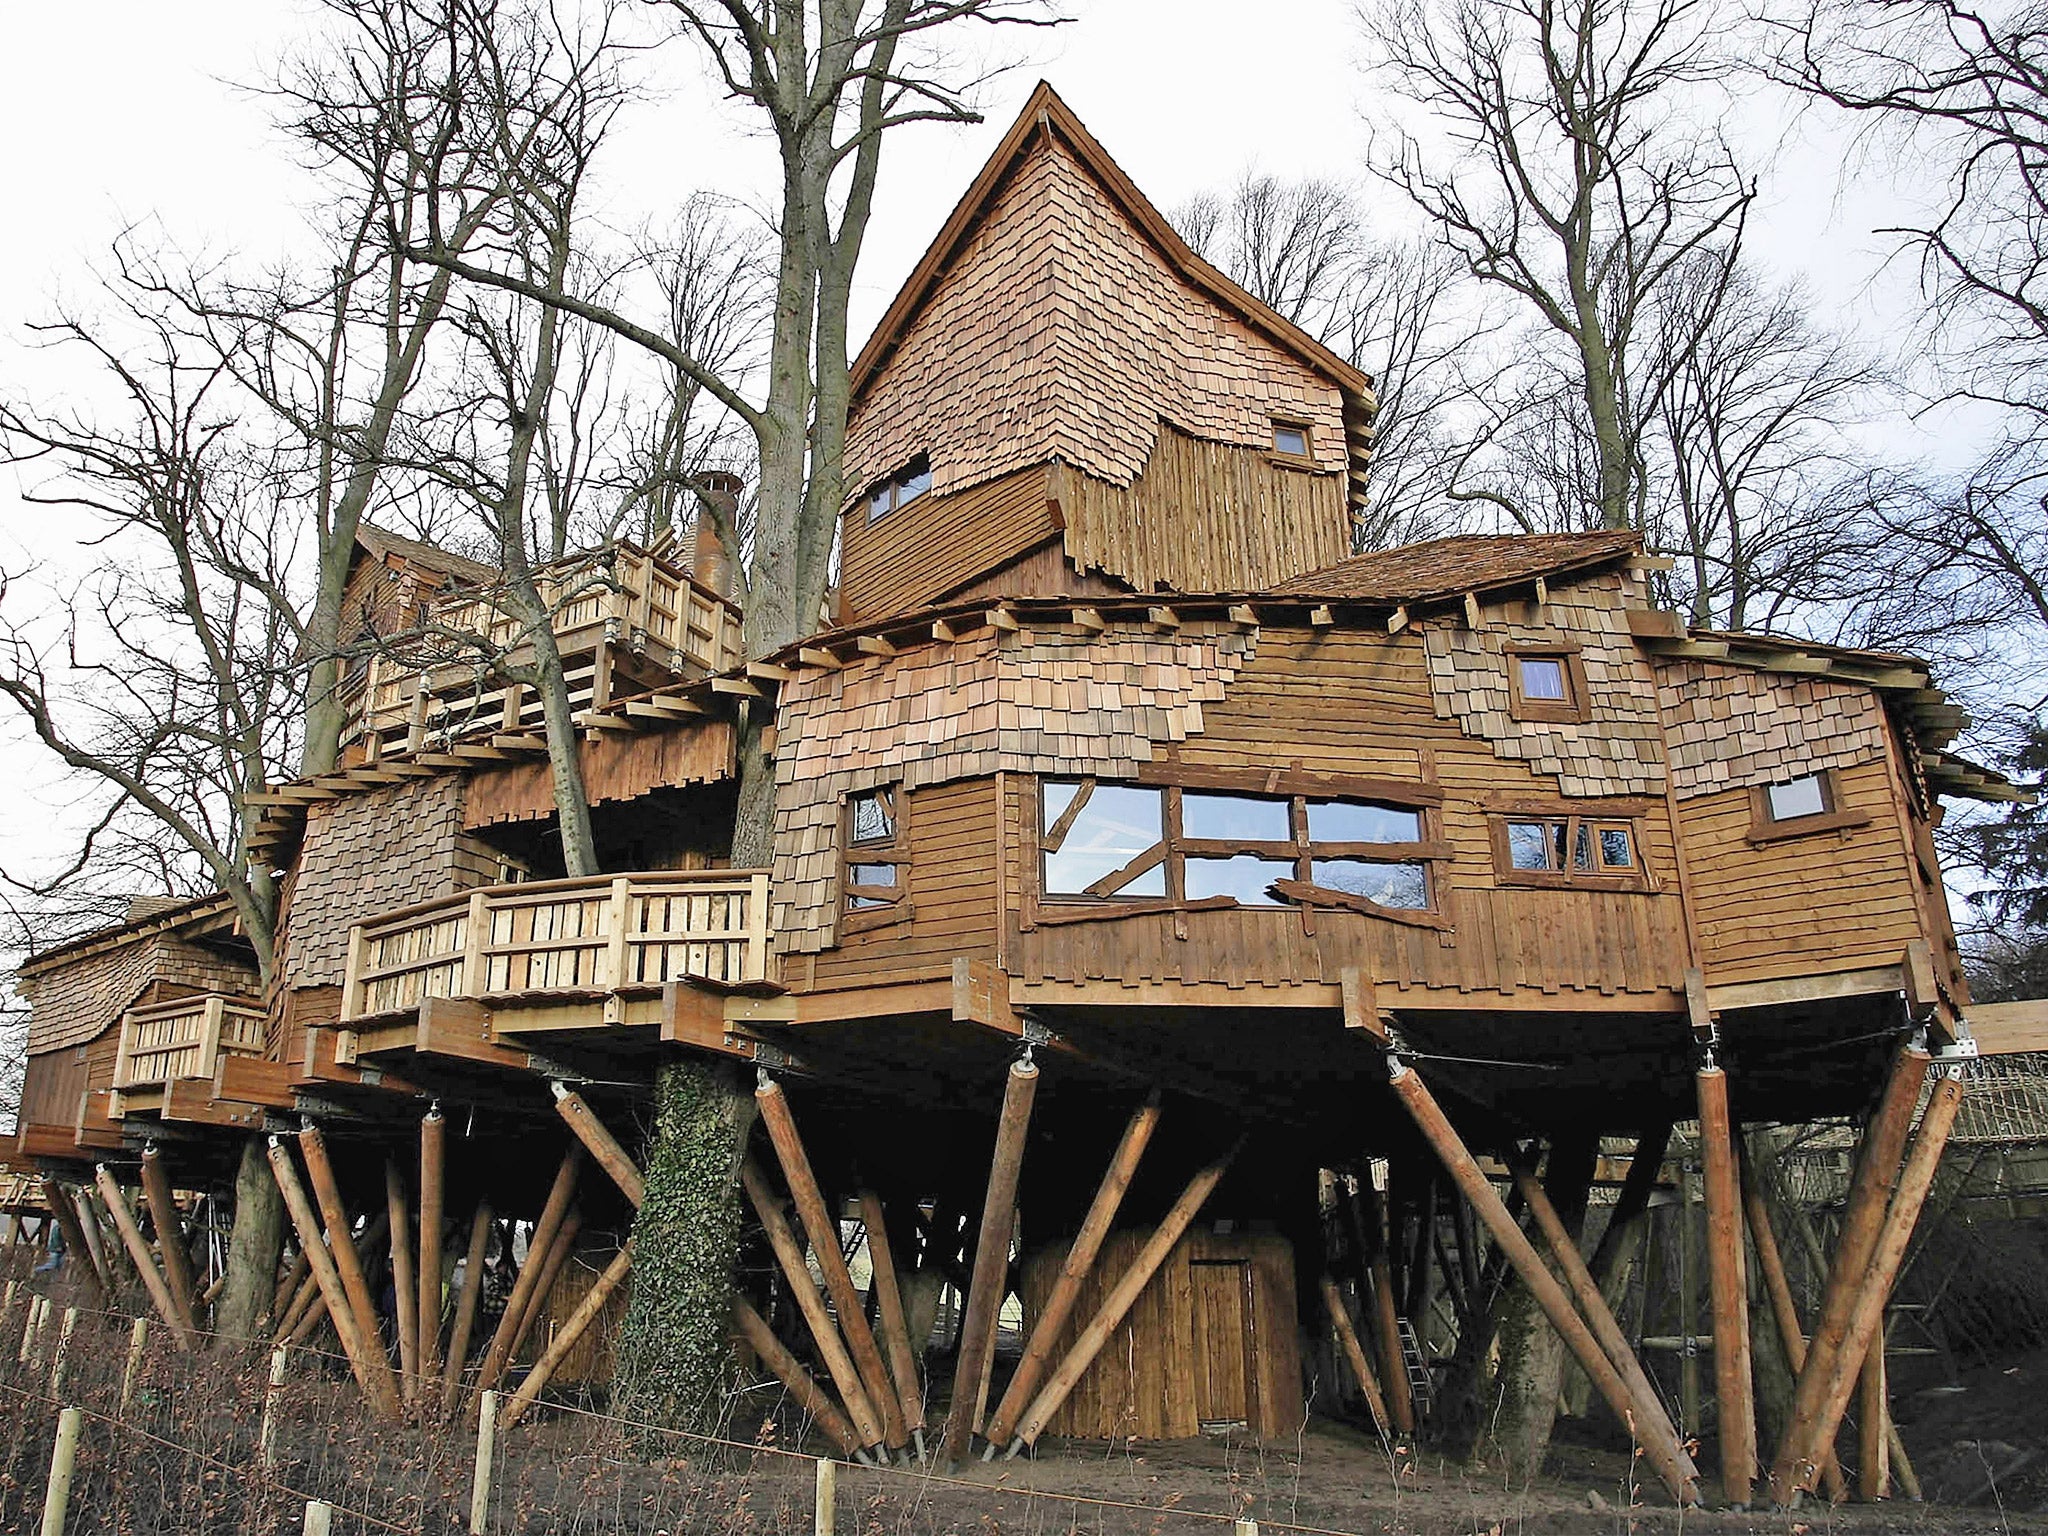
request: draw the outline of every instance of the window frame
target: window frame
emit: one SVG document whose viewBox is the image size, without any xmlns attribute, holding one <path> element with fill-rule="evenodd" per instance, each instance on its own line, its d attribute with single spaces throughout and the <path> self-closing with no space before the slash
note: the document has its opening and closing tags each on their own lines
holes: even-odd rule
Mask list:
<svg viewBox="0 0 2048 1536">
<path fill-rule="evenodd" d="M 1267 454 L 1272 463 L 1288 468 L 1311 468 L 1315 466 L 1316 439 L 1313 422 L 1306 417 L 1281 413 L 1269 413 L 1269 426 Z M 1278 436 L 1283 430 L 1298 432 L 1302 437 L 1303 451 L 1297 455 L 1279 447 Z"/>
<path fill-rule="evenodd" d="M 1536 723 L 1585 723 L 1590 717 L 1590 694 L 1580 647 L 1566 642 L 1510 642 L 1505 650 L 1510 691 L 1510 716 L 1517 721 Z M 1523 690 L 1521 666 L 1523 659 L 1558 661 L 1567 697 L 1561 700 L 1527 697 Z"/>
<path fill-rule="evenodd" d="M 1833 767 L 1819 767 L 1787 778 L 1750 786 L 1751 822 L 1747 840 L 1753 844 L 1771 843 L 1824 832 L 1845 830 L 1868 824 L 1872 818 L 1869 812 L 1846 807 L 1842 803 L 1840 780 Z M 1788 785 L 1808 777 L 1818 781 L 1824 808 L 1821 812 L 1780 820 L 1771 813 L 1770 790 L 1774 787 Z"/>
<path fill-rule="evenodd" d="M 836 912 L 841 932 L 856 932 L 906 921 L 911 917 L 908 799 L 900 780 L 845 792 L 839 806 L 839 854 L 835 894 Z M 893 827 L 888 839 L 855 840 L 853 834 L 855 801 L 872 796 L 885 796 Z M 853 886 L 850 877 L 853 867 L 865 864 L 888 864 L 896 871 L 893 887 Z M 876 902 L 873 906 L 853 907 L 855 898 Z"/>
<path fill-rule="evenodd" d="M 1030 800 L 1030 845 L 1036 866 L 1035 891 L 1041 922 L 1083 921 L 1114 916 L 1177 913 L 1215 908 L 1302 915 L 1319 906 L 1354 910 L 1424 927 L 1444 927 L 1440 882 L 1432 865 L 1452 858 L 1451 846 L 1441 838 L 1434 799 L 1404 796 L 1397 786 L 1376 784 L 1370 788 L 1280 783 L 1278 774 L 1234 784 L 1208 778 L 1186 784 L 1080 775 L 1038 775 Z M 1126 884 L 1163 865 L 1164 895 L 1128 895 L 1116 889 L 1095 893 L 1050 890 L 1048 867 L 1096 784 L 1150 791 L 1160 795 L 1160 841 L 1094 885 L 1121 874 Z M 1186 794 L 1242 797 L 1284 806 L 1290 835 L 1287 839 L 1190 837 L 1184 832 Z M 1309 803 L 1330 801 L 1379 806 L 1415 816 L 1416 839 L 1395 842 L 1317 841 L 1309 836 Z M 1393 907 L 1314 880 L 1314 864 L 1331 859 L 1414 865 L 1422 875 L 1423 906 Z M 1228 894 L 1190 899 L 1186 892 L 1187 860 L 1247 857 L 1291 865 L 1291 874 L 1271 882 L 1281 899 L 1248 903 Z M 1079 785 L 1085 788 L 1048 826 L 1045 791 L 1053 785 Z"/>
<path fill-rule="evenodd" d="M 928 455 L 921 453 L 914 456 L 897 471 L 873 484 L 860 499 L 865 515 L 865 522 L 870 525 L 880 522 L 902 508 L 932 493 L 932 469 Z M 909 483 L 922 477 L 927 483 L 906 497 L 902 492 Z M 885 491 L 889 496 L 889 505 L 878 509 L 877 502 Z"/>
<path fill-rule="evenodd" d="M 1531 806 L 1489 811 L 1489 833 L 1497 882 L 1504 886 L 1591 891 L 1653 891 L 1639 816 L 1589 808 Z M 1531 870 L 1515 866 L 1510 827 L 1529 823 L 1563 824 L 1566 866 L 1556 869 Z M 1596 851 L 1601 828 L 1623 828 L 1629 837 L 1633 866 L 1624 869 L 1598 862 L 1593 869 L 1580 871 L 1569 863 L 1581 826 L 1591 827 Z"/>
</svg>

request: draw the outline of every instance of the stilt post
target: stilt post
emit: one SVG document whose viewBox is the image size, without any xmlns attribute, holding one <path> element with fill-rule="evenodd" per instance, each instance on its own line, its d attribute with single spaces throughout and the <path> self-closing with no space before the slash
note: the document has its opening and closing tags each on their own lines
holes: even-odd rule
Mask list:
<svg viewBox="0 0 2048 1536">
<path fill-rule="evenodd" d="M 965 1456 L 980 1418 L 982 1386 L 994 1343 L 997 1320 L 1006 1288 L 1017 1192 L 1030 1116 L 1040 1073 L 1027 1052 L 1009 1067 L 980 1222 L 970 1286 L 965 1297 L 952 1399 L 941 1447 L 941 1461 L 955 1464 Z"/>
<path fill-rule="evenodd" d="M 190 1317 L 181 1310 L 151 1255 L 134 1216 L 111 1171 L 102 1163 L 96 1167 L 96 1178 L 113 1220 L 152 1302 L 161 1317 L 171 1327 L 180 1349 L 191 1349 L 193 1330 Z"/>
<path fill-rule="evenodd" d="M 1738 1165 L 1728 1097 L 1728 1076 L 1708 1057 L 1695 1074 L 1706 1211 L 1707 1253 L 1715 1346 L 1714 1355 L 1719 1440 L 1724 1494 L 1730 1505 L 1748 1506 L 1756 1473 L 1755 1406 Z"/>
<path fill-rule="evenodd" d="M 1807 1343 L 1784 1263 L 1753 1168 L 1743 1179 L 1744 1206 L 1765 1289 L 1775 1321 L 1782 1351 L 1795 1378 L 1805 1364 Z M 1821 1473 L 1830 1498 L 1839 1501 L 1847 1492 L 1833 1447 L 1827 1447 L 1822 1461 Z"/>
<path fill-rule="evenodd" d="M 393 1289 L 404 1401 L 410 1404 L 417 1400 L 420 1382 L 418 1346 L 419 1323 L 418 1302 L 418 1278 L 414 1268 L 410 1213 L 402 1176 L 395 1159 L 386 1159 L 384 1173 Z"/>
<path fill-rule="evenodd" d="M 1335 1280 L 1326 1274 L 1319 1283 L 1322 1299 L 1338 1343 L 1358 1382 L 1372 1418 L 1375 1430 L 1383 1445 L 1391 1449 L 1394 1443 L 1391 1423 L 1385 1399 Z"/>
<path fill-rule="evenodd" d="M 1667 1433 L 1661 1408 L 1654 1402 L 1640 1402 L 1602 1350 L 1561 1285 L 1514 1220 L 1417 1073 L 1396 1057 L 1390 1059 L 1391 1082 L 1407 1111 L 1590 1379 L 1616 1414 L 1641 1443 L 1654 1468 L 1679 1504 L 1698 1502 L 1697 1478 L 1675 1434 Z"/>
<path fill-rule="evenodd" d="M 581 1210 L 572 1209 L 561 1225 L 541 1267 L 538 1281 L 528 1299 L 527 1307 L 512 1337 L 509 1360 L 517 1360 L 523 1347 L 537 1325 L 558 1278 L 572 1252 L 582 1225 Z M 539 1255 L 529 1255 L 529 1262 L 538 1261 Z"/>
<path fill-rule="evenodd" d="M 1814 1433 L 1841 1350 L 1858 1289 L 1867 1270 L 1886 1214 L 1891 1187 L 1897 1176 L 1920 1089 L 1932 1059 L 1922 1045 L 1910 1044 L 1898 1052 L 1879 1106 L 1870 1119 L 1844 1211 L 1843 1223 L 1805 1361 L 1796 1378 L 1793 1401 L 1770 1474 L 1773 1502 L 1789 1506 L 1801 1487 L 1812 1483 L 1809 1468 L 1825 1439 Z"/>
<path fill-rule="evenodd" d="M 557 1081 L 550 1084 L 560 1115 L 590 1154 L 612 1179 L 636 1210 L 645 1202 L 645 1179 L 633 1160 L 582 1097 Z"/>
<path fill-rule="evenodd" d="M 87 1242 L 77 1207 L 73 1204 L 69 1192 L 56 1179 L 46 1178 L 42 1182 L 45 1201 L 56 1221 L 68 1251 L 76 1260 L 74 1271 L 82 1276 L 98 1297 L 101 1306 L 109 1305 L 113 1292 L 92 1248 Z"/>
<path fill-rule="evenodd" d="M 1877 1502 L 1890 1497 L 1889 1447 L 1885 1432 L 1888 1416 L 1888 1397 L 1884 1351 L 1884 1333 L 1881 1323 L 1864 1360 L 1860 1376 L 1858 1484 L 1859 1497 L 1866 1502 Z"/>
<path fill-rule="evenodd" d="M 396 1417 L 399 1409 L 379 1340 L 361 1338 L 336 1261 L 321 1240 L 321 1225 L 281 1136 L 270 1137 L 268 1156 L 275 1178 L 327 1304 L 327 1310 L 344 1351 L 373 1411 L 385 1417 Z M 336 1235 L 345 1240 L 345 1231 Z M 373 1367 L 383 1365 L 381 1373 Z"/>
<path fill-rule="evenodd" d="M 876 1191 L 861 1190 L 858 1199 L 867 1235 L 876 1311 L 903 1421 L 914 1440 L 925 1425 L 918 1355 L 912 1345 L 886 1223 L 886 1212 Z"/>
<path fill-rule="evenodd" d="M 419 1237 L 419 1268 L 415 1307 L 417 1338 L 416 1359 L 421 1398 L 429 1398 L 437 1391 L 440 1368 L 440 1332 L 443 1298 L 442 1275 L 442 1230 L 445 1214 L 445 1119 L 435 1103 L 421 1122 Z"/>
<path fill-rule="evenodd" d="M 511 1358 L 513 1345 L 555 1239 L 568 1212 L 583 1155 L 580 1145 L 573 1142 L 566 1150 L 529 1243 L 527 1259 L 520 1267 L 513 1288 L 477 1376 L 477 1388 L 488 1391 L 497 1385 Z"/>
<path fill-rule="evenodd" d="M 736 1329 L 770 1370 L 782 1381 L 800 1407 L 816 1422 L 822 1432 L 850 1457 L 862 1448 L 854 1426 L 827 1393 L 775 1334 L 766 1321 L 745 1298 L 736 1298 L 734 1308 Z"/>
<path fill-rule="evenodd" d="M 1155 1089 L 1130 1117 L 1052 1289 L 1032 1329 L 1021 1358 L 997 1409 L 987 1422 L 986 1435 L 992 1446 L 1006 1445 L 1050 1365 L 1052 1351 L 1067 1324 L 1162 1114 L 1159 1094 Z"/>
<path fill-rule="evenodd" d="M 505 1428 L 514 1425 L 538 1398 L 562 1363 L 596 1321 L 609 1298 L 630 1272 L 631 1252 L 630 1241 L 612 1260 L 564 1323 L 535 1366 L 505 1408 L 501 1420 Z"/>
<path fill-rule="evenodd" d="M 460 1395 L 468 1349 L 478 1311 L 489 1238 L 494 1216 L 490 1201 L 480 1202 L 474 1215 L 466 1255 L 463 1288 L 457 1304 L 446 1361 L 440 1406 L 443 1415 L 452 1412 Z"/>
<path fill-rule="evenodd" d="M 197 1324 L 197 1289 L 181 1217 L 169 1177 L 156 1146 L 152 1143 L 145 1147 L 141 1159 L 141 1183 L 156 1231 L 166 1282 L 182 1313 L 195 1328 Z"/>
<path fill-rule="evenodd" d="M 834 1308 L 842 1334 L 859 1373 L 869 1402 L 881 1413 L 885 1445 L 893 1450 L 910 1442 L 907 1421 L 843 1255 L 838 1219 L 827 1206 L 781 1085 L 763 1071 L 756 1090 L 756 1102 Z"/>
<path fill-rule="evenodd" d="M 396 1407 L 397 1386 L 381 1336 L 365 1270 L 351 1231 L 351 1220 L 343 1200 L 322 1133 L 310 1119 L 306 1119 L 299 1134 L 300 1150 L 326 1227 L 334 1267 L 342 1282 L 344 1304 L 349 1308 L 367 1372 L 377 1381 L 376 1400 Z M 329 1297 L 329 1311 L 333 1314 L 336 1299 Z"/>
</svg>

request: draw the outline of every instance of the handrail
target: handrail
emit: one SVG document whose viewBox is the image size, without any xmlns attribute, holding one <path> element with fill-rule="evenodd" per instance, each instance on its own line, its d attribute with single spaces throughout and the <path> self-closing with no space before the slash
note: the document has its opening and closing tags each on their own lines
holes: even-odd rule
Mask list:
<svg viewBox="0 0 2048 1536">
<path fill-rule="evenodd" d="M 656 871 L 483 887 L 384 913 L 351 928 L 340 1018 L 344 1021 L 413 1009 L 427 998 L 474 998 L 545 992 L 611 993 L 692 978 L 734 985 L 769 980 L 769 872 L 745 869 L 692 872 Z"/>
</svg>

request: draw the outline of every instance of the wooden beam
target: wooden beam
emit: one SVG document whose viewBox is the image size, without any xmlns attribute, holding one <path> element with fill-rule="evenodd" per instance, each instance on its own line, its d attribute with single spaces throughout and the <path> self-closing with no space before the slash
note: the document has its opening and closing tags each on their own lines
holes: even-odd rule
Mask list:
<svg viewBox="0 0 2048 1536">
<path fill-rule="evenodd" d="M 1385 1447 L 1391 1449 L 1394 1443 L 1388 1411 L 1385 1399 L 1335 1280 L 1326 1274 L 1319 1283 L 1325 1308 L 1345 1359 L 1349 1364 L 1366 1400 L 1376 1433 Z"/>
<path fill-rule="evenodd" d="M 1866 995 L 1902 992 L 1905 982 L 1898 965 L 1873 968 L 1747 983 L 1712 985 L 1705 987 L 1707 1004 L 1714 1014 L 1741 1009 L 1795 1004 Z"/>
<path fill-rule="evenodd" d="M 763 1072 L 756 1090 L 757 1104 L 835 1310 L 842 1331 L 871 1404 L 880 1408 L 885 1444 L 890 1450 L 909 1444 L 909 1431 L 895 1391 L 845 1260 L 838 1223 L 828 1207 L 780 1084 Z"/>
<path fill-rule="evenodd" d="M 156 1265 L 134 1215 L 111 1171 L 104 1163 L 94 1169 L 100 1191 L 136 1271 L 159 1315 L 171 1329 L 180 1349 L 190 1351 L 196 1330 L 191 1317 L 174 1294 Z"/>
<path fill-rule="evenodd" d="M 385 1159 L 384 1174 L 396 1329 L 399 1347 L 402 1396 L 407 1405 L 417 1401 L 420 1389 L 418 1273 L 415 1269 L 409 1204 L 402 1176 L 395 1159 Z"/>
<path fill-rule="evenodd" d="M 55 1218 L 68 1251 L 77 1260 L 74 1268 L 94 1293 L 101 1307 L 105 1307 L 114 1292 L 86 1239 L 78 1212 L 69 1190 L 54 1178 L 45 1177 L 41 1180 L 45 1204 Z"/>
<path fill-rule="evenodd" d="M 420 1137 L 419 1271 L 415 1307 L 417 1338 L 416 1353 L 420 1400 L 431 1401 L 438 1392 L 440 1368 L 440 1329 L 442 1305 L 442 1230 L 445 1208 L 445 1119 L 436 1103 L 422 1119 Z"/>
<path fill-rule="evenodd" d="M 917 1350 L 912 1345 L 886 1223 L 886 1213 L 876 1192 L 863 1189 L 858 1198 L 868 1242 L 875 1308 L 904 1422 L 922 1452 L 921 1432 L 924 1426 L 923 1397 Z"/>
<path fill-rule="evenodd" d="M 513 1288 L 478 1373 L 476 1387 L 479 1392 L 495 1388 L 509 1364 L 515 1340 L 553 1244 L 567 1215 L 576 1186 L 583 1154 L 579 1144 L 573 1143 L 566 1149 L 529 1243 L 526 1262 L 520 1266 Z"/>
<path fill-rule="evenodd" d="M 545 1351 L 500 1415 L 499 1426 L 505 1428 L 515 1424 L 537 1399 L 559 1367 L 596 1321 L 609 1298 L 629 1274 L 631 1262 L 630 1239 L 600 1275 L 562 1325 Z"/>
<path fill-rule="evenodd" d="M 863 1448 L 850 1420 L 776 1335 L 756 1309 L 743 1297 L 735 1297 L 733 1314 L 738 1334 L 750 1345 L 762 1362 L 783 1382 L 801 1409 L 810 1415 L 828 1438 L 838 1445 L 843 1455 L 851 1458 Z"/>
<path fill-rule="evenodd" d="M 1723 1487 L 1726 1500 L 1739 1508 L 1748 1506 L 1756 1473 L 1755 1398 L 1749 1345 L 1748 1288 L 1744 1257 L 1738 1171 L 1725 1072 L 1710 1063 L 1699 1068 L 1695 1079 L 1704 1180 L 1709 1280 L 1715 1345 L 1714 1360 Z"/>
<path fill-rule="evenodd" d="M 516 1361 L 544 1310 L 558 1278 L 574 1248 L 584 1220 L 580 1209 L 572 1207 L 557 1230 L 544 1256 L 529 1252 L 529 1263 L 539 1263 L 538 1280 L 528 1295 L 525 1307 L 512 1334 L 508 1359 Z"/>
<path fill-rule="evenodd" d="M 878 634 L 862 634 L 855 637 L 855 648 L 860 654 L 884 658 L 896 656 L 898 648 L 884 637 Z"/>
<path fill-rule="evenodd" d="M 883 1421 L 868 1398 L 858 1370 L 804 1260 L 802 1249 L 758 1166 L 750 1156 L 742 1164 L 742 1184 L 770 1242 L 785 1279 L 853 1423 L 862 1447 L 880 1446 L 884 1437 Z"/>
<path fill-rule="evenodd" d="M 1014 1456 L 1026 1446 L 1034 1444 L 1053 1415 L 1058 1411 L 1183 1235 L 1236 1156 L 1241 1141 L 1194 1176 L 1078 1336 L 1020 1420 L 1006 1455 Z"/>
<path fill-rule="evenodd" d="M 473 1217 L 465 1261 L 464 1280 L 452 1327 L 441 1394 L 440 1411 L 444 1416 L 452 1412 L 460 1396 L 468 1348 L 478 1311 L 489 1238 L 494 1218 L 492 1205 L 487 1199 L 479 1203 Z"/>
<path fill-rule="evenodd" d="M 1000 1307 L 1008 1289 L 1009 1253 L 1014 1232 L 1017 1189 L 1039 1073 L 1028 1053 L 1009 1067 L 980 1220 L 971 1283 L 964 1299 L 954 1385 L 940 1458 L 949 1465 L 963 1459 L 981 1417 L 985 1376 L 993 1352 Z"/>
<path fill-rule="evenodd" d="M 1567 1294 L 1508 1211 L 1416 1071 L 1395 1058 L 1391 1078 L 1395 1092 L 1429 1144 L 1618 1419 L 1638 1436 L 1653 1467 L 1681 1506 L 1699 1502 L 1696 1473 L 1656 1399 L 1641 1401 L 1606 1355 Z"/>
<path fill-rule="evenodd" d="M 1808 1342 L 1761 1191 L 1752 1170 L 1743 1179 L 1743 1204 L 1766 1295 L 1774 1317 L 1782 1350 L 1795 1379 L 1805 1363 Z M 1844 1497 L 1845 1486 L 1837 1458 L 1831 1446 L 1824 1449 L 1821 1470 L 1832 1501 Z"/>
<path fill-rule="evenodd" d="M 367 1350 L 377 1345 L 375 1340 L 365 1341 L 358 1333 L 343 1282 L 322 1235 L 321 1224 L 304 1189 L 282 1137 L 270 1136 L 267 1157 L 304 1252 L 311 1265 L 330 1319 L 367 1401 L 380 1417 L 397 1418 L 399 1406 L 389 1387 L 388 1369 L 381 1375 L 372 1370 Z"/>
<path fill-rule="evenodd" d="M 637 1166 L 583 1098 L 557 1081 L 551 1084 L 558 1112 L 591 1155 L 609 1175 L 636 1211 L 645 1203 L 645 1180 Z"/>
<path fill-rule="evenodd" d="M 1041 1308 L 1005 1394 L 986 1426 L 986 1436 L 992 1447 L 1009 1444 L 1019 1418 L 1029 1406 L 1051 1361 L 1051 1354 L 1072 1313 L 1161 1116 L 1160 1096 L 1156 1088 L 1132 1113 L 1047 1299 Z"/>
<path fill-rule="evenodd" d="M 1862 1373 L 1863 1361 L 1882 1327 L 1883 1311 L 1905 1256 L 1960 1106 L 1964 1088 L 1957 1068 L 1947 1068 L 1934 1088 L 1860 1280 L 1843 1333 L 1843 1342 L 1835 1352 L 1819 1413 L 1804 1428 L 1794 1463 L 1793 1492 L 1812 1487 L 1818 1449 L 1831 1443 Z M 1817 1351 L 1809 1354 L 1808 1367 L 1812 1368 Z"/>
<path fill-rule="evenodd" d="M 1986 1056 L 2048 1051 L 2048 999 L 2034 999 L 2016 1002 L 1974 1004 L 1967 1010 L 1966 1020 L 1980 1054 Z"/>
<path fill-rule="evenodd" d="M 298 1135 L 300 1150 L 329 1238 L 334 1266 L 338 1272 L 357 1334 L 363 1342 L 365 1364 L 377 1386 L 375 1399 L 397 1403 L 396 1387 L 380 1336 L 375 1308 L 361 1259 L 351 1234 L 351 1223 L 325 1146 L 324 1137 L 316 1125 L 307 1120 Z"/>
<path fill-rule="evenodd" d="M 1891 1186 L 1899 1170 L 1918 1094 L 1932 1060 L 1928 1052 L 1910 1044 L 1898 1052 L 1879 1105 L 1864 1133 L 1862 1149 L 1845 1205 L 1842 1226 L 1805 1362 L 1796 1379 L 1793 1401 L 1771 1470 L 1772 1501 L 1788 1508 L 1800 1490 L 1813 1485 L 1819 1448 L 1832 1442 L 1817 1430 L 1838 1360 L 1842 1353 L 1861 1284 L 1871 1263 L 1884 1223 Z"/>
<path fill-rule="evenodd" d="M 157 1234 L 166 1279 L 172 1294 L 189 1326 L 197 1328 L 197 1289 L 183 1225 L 169 1177 L 157 1148 L 152 1144 L 145 1147 L 141 1160 L 141 1183 Z"/>
</svg>

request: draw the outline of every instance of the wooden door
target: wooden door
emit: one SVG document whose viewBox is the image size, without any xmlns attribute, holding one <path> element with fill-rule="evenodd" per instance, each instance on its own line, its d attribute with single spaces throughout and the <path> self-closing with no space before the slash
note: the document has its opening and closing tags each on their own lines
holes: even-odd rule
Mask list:
<svg viewBox="0 0 2048 1536">
<path fill-rule="evenodd" d="M 1196 1415 L 1203 1431 L 1250 1426 L 1253 1414 L 1253 1374 L 1251 1362 L 1251 1278 L 1249 1262 L 1241 1259 L 1213 1260 L 1199 1259 L 1190 1261 L 1195 1367 Z"/>
</svg>

